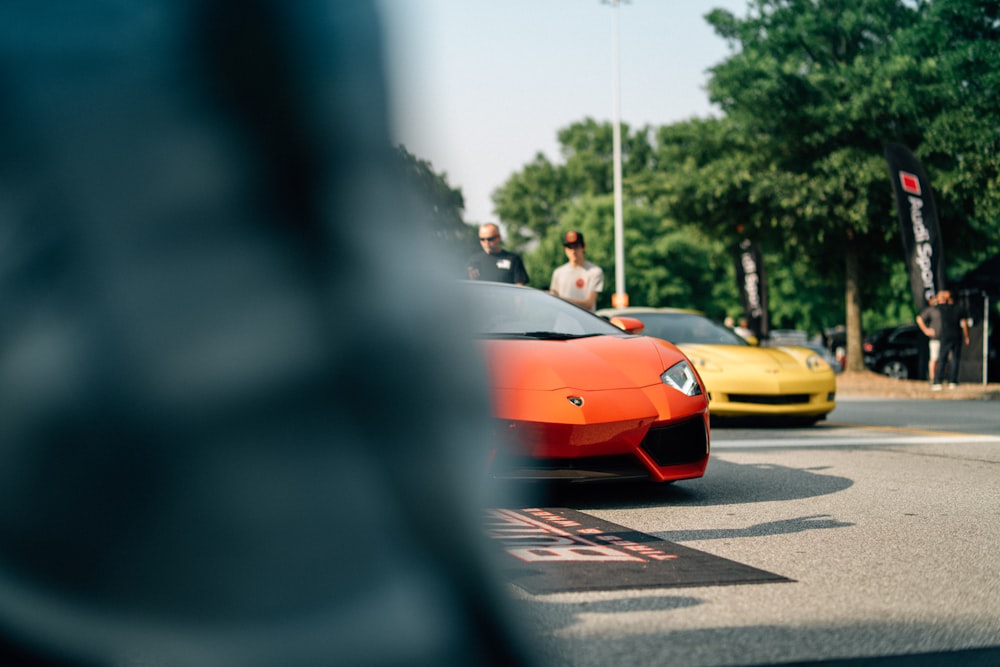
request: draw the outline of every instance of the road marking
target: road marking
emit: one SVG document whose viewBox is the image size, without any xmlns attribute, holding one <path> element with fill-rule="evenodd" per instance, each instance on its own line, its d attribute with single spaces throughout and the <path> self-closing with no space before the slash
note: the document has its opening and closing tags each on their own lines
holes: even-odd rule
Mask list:
<svg viewBox="0 0 1000 667">
<path fill-rule="evenodd" d="M 916 434 L 923 434 L 941 437 L 950 437 L 954 436 L 961 437 L 971 435 L 967 433 L 946 431 L 934 429 L 921 429 L 909 427 L 895 426 L 880 426 L 831 422 L 827 422 L 823 426 L 830 428 L 840 429 L 844 428 L 857 429 L 868 431 L 875 431 Z M 995 436 L 983 435 L 982 437 L 991 438 Z"/>
<path fill-rule="evenodd" d="M 491 540 L 502 548 L 505 556 L 496 561 L 505 580 L 532 595 L 559 593 L 683 587 L 722 586 L 739 584 L 792 582 L 786 577 L 672 542 L 573 509 L 536 507 L 519 509 L 487 509 L 485 516 L 485 529 Z"/>
<path fill-rule="evenodd" d="M 951 444 L 986 443 L 1000 443 L 1000 436 L 949 432 L 897 427 L 877 427 L 845 425 L 834 430 L 816 429 L 804 437 L 773 438 L 763 439 L 728 438 L 717 431 L 712 432 L 711 446 L 713 450 L 756 448 L 785 448 L 858 446 L 913 445 L 932 444 L 945 442 Z"/>
</svg>

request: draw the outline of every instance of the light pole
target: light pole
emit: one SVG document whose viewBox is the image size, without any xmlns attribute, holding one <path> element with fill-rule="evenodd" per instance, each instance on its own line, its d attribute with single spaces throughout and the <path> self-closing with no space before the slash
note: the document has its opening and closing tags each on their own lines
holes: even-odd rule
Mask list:
<svg viewBox="0 0 1000 667">
<path fill-rule="evenodd" d="M 624 242 L 623 235 L 622 190 L 620 112 L 620 77 L 618 32 L 618 7 L 622 0 L 602 0 L 612 6 L 612 49 L 613 149 L 614 210 L 615 260 L 615 292 L 612 296 L 612 306 L 617 307 L 628 307 L 629 301 L 625 285 Z"/>
</svg>

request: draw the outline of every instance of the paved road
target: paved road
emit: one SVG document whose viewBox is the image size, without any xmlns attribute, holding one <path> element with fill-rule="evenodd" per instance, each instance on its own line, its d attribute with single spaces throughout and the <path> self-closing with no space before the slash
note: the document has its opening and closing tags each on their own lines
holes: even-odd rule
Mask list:
<svg viewBox="0 0 1000 667">
<path fill-rule="evenodd" d="M 862 424 L 880 426 L 892 426 L 943 431 L 1000 435 L 1000 402 L 975 400 L 959 401 L 915 400 L 900 399 L 892 400 L 865 398 L 846 399 L 840 398 L 835 411 L 828 416 L 827 424 Z"/>
<path fill-rule="evenodd" d="M 532 596 L 512 587 L 526 620 L 535 630 L 536 650 L 543 665 L 576 666 L 635 665 L 747 665 L 921 654 L 912 664 L 1000 664 L 1000 422 L 995 403 L 952 401 L 865 401 L 842 401 L 828 422 L 811 429 L 714 429 L 714 454 L 705 478 L 662 487 L 578 487 L 545 499 L 648 534 L 784 576 L 793 582 L 710 587 L 634 590 Z M 986 647 L 986 651 L 958 654 L 948 652 Z"/>
</svg>

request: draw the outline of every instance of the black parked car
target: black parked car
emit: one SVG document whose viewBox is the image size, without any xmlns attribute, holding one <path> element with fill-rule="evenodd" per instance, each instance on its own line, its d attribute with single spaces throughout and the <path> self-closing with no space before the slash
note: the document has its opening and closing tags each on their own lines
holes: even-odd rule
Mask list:
<svg viewBox="0 0 1000 667">
<path fill-rule="evenodd" d="M 864 364 L 871 370 L 898 379 L 926 379 L 928 375 L 928 339 L 916 324 L 905 324 L 899 326 L 884 328 L 865 338 L 863 344 Z"/>
<path fill-rule="evenodd" d="M 864 339 L 863 346 L 864 364 L 869 369 L 898 379 L 927 380 L 929 356 L 928 341 L 916 324 L 904 324 L 882 329 Z M 962 348 L 959 382 L 981 382 L 983 377 L 982 360 L 982 326 L 970 329 L 970 346 Z M 1000 338 L 993 335 L 999 326 L 993 322 L 988 348 L 988 382 L 1000 382 Z"/>
</svg>

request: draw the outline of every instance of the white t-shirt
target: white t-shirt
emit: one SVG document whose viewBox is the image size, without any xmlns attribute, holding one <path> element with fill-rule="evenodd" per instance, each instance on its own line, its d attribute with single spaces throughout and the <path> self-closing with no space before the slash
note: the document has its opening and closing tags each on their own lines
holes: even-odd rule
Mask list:
<svg viewBox="0 0 1000 667">
<path fill-rule="evenodd" d="M 576 299 L 586 299 L 591 292 L 599 293 L 603 290 L 604 278 L 603 270 L 598 266 L 586 260 L 582 266 L 577 267 L 568 262 L 555 269 L 552 276 L 549 290 L 560 297 Z"/>
</svg>

